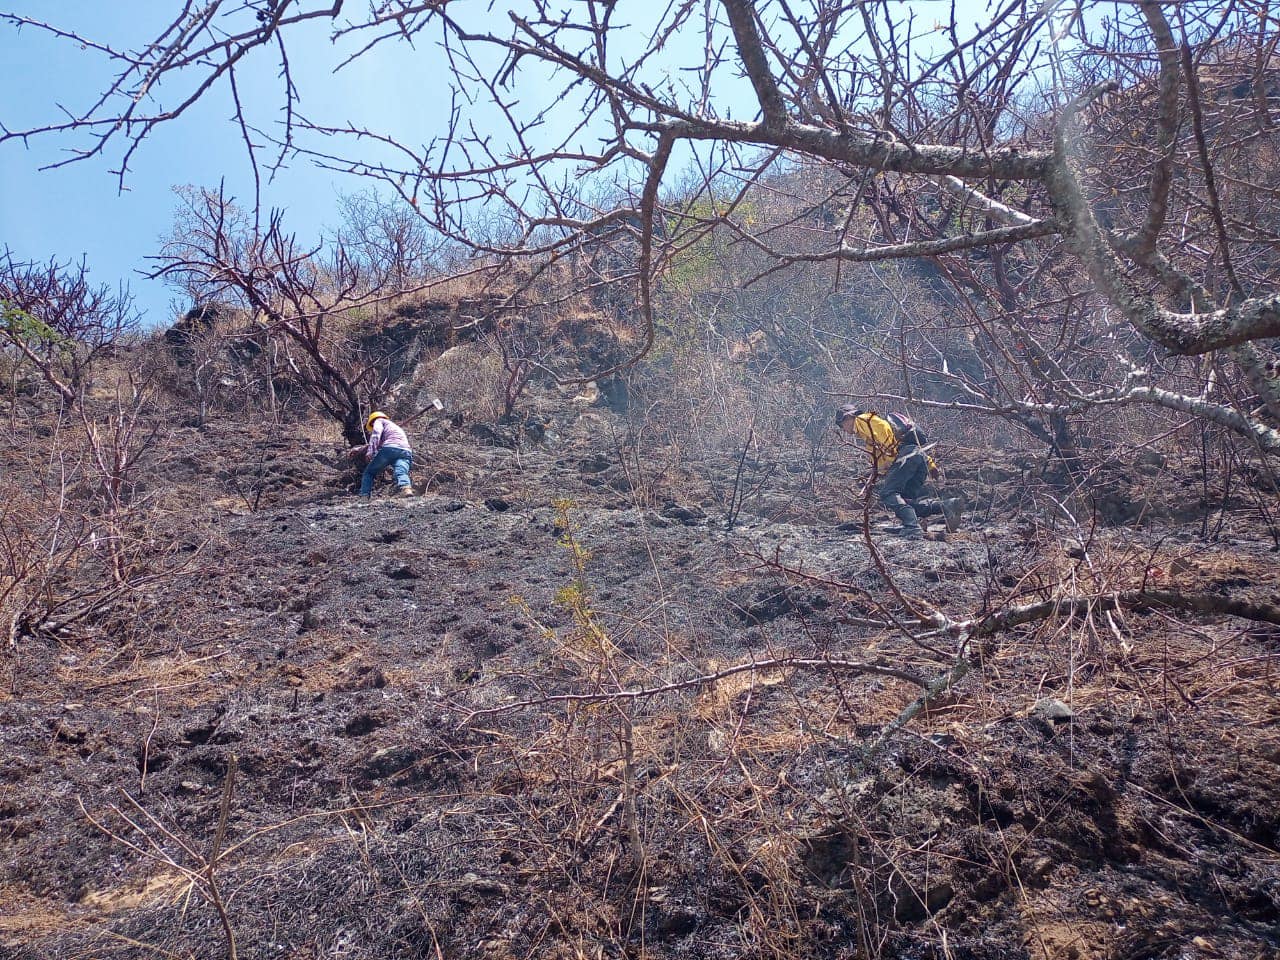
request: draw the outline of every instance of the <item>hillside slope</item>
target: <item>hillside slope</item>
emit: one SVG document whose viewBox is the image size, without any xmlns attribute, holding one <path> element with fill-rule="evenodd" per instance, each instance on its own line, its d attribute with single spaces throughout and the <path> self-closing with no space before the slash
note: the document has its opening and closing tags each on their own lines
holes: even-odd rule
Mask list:
<svg viewBox="0 0 1280 960">
<path fill-rule="evenodd" d="M 1181 619 L 1151 607 L 1032 622 L 985 646 L 979 667 L 888 740 L 869 763 L 863 752 L 956 657 L 955 638 L 908 625 L 902 600 L 959 618 L 1054 595 L 1055 583 L 1119 590 L 1150 579 L 1275 603 L 1280 599 L 1275 557 L 1245 535 L 1205 545 L 1193 521 L 1140 530 L 1052 530 L 977 512 L 968 531 L 946 542 L 915 544 L 838 529 L 834 493 L 851 468 L 837 465 L 811 493 L 798 451 L 724 528 L 735 463 L 685 469 L 650 485 L 612 453 L 610 414 L 595 412 L 560 422 L 546 443 L 509 449 L 459 431 L 427 445 L 415 473 L 426 494 L 363 504 L 347 493 L 326 442 L 254 447 L 229 423 L 180 434 L 152 486 L 167 510 L 156 529 L 190 559 L 181 573 L 149 585 L 130 612 L 146 631 L 25 644 L 11 654 L 0 710 L 0 955 L 8 957 L 224 957 L 233 939 L 239 958 L 540 957 L 1266 957 L 1280 950 L 1280 710 L 1277 627 L 1226 618 Z M 954 475 L 972 499 L 1022 495 L 978 462 Z"/>
</svg>

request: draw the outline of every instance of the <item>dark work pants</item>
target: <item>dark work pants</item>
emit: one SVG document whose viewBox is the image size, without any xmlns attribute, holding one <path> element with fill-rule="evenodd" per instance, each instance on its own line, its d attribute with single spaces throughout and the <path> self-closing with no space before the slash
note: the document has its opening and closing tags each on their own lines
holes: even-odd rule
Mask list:
<svg viewBox="0 0 1280 960">
<path fill-rule="evenodd" d="M 919 447 L 901 447 L 898 452 L 898 456 L 890 466 L 878 488 L 878 496 L 882 503 L 894 513 L 906 528 L 919 528 L 919 516 L 927 516 L 942 512 L 941 502 L 936 499 L 921 500 L 928 474 L 928 459 Z"/>
</svg>

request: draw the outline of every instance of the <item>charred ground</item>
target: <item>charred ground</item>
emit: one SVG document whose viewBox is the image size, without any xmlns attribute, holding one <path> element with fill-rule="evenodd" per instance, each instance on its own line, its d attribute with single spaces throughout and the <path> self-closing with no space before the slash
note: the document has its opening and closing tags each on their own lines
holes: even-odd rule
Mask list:
<svg viewBox="0 0 1280 960">
<path fill-rule="evenodd" d="M 540 420 L 551 432 L 537 444 L 512 429 L 431 428 L 416 470 L 423 496 L 360 504 L 329 440 L 276 442 L 228 420 L 176 431 L 151 476 L 155 543 L 171 569 L 80 633 L 27 638 L 9 654 L 0 718 L 1 953 L 12 958 L 202 956 L 270 957 L 1266 957 L 1280 948 L 1280 749 L 1276 627 L 1238 619 L 1193 617 L 1152 606 L 1037 620 L 985 646 L 976 668 L 867 758 L 865 751 L 921 691 L 893 670 L 932 680 L 951 668 L 957 649 L 947 638 L 876 626 L 923 601 L 956 618 L 1055 595 L 1065 581 L 1094 594 L 1149 584 L 1277 603 L 1276 554 L 1257 538 L 1249 500 L 1227 503 L 1206 540 L 1197 477 L 1133 506 L 1142 477 L 1118 471 L 1115 497 L 1146 523 L 1124 527 L 1018 520 L 1010 505 L 1050 488 L 1035 464 L 951 451 L 949 483 L 972 501 L 971 528 L 947 542 L 912 544 L 835 528 L 861 511 L 842 491 L 854 468 L 828 450 L 816 471 L 809 450 L 763 450 L 645 477 L 629 465 L 615 413 L 560 404 Z M 744 498 L 726 495 L 747 470 L 768 477 Z M 790 658 L 803 661 L 732 674 L 734 665 Z M 885 665 L 871 674 L 840 664 Z"/>
</svg>

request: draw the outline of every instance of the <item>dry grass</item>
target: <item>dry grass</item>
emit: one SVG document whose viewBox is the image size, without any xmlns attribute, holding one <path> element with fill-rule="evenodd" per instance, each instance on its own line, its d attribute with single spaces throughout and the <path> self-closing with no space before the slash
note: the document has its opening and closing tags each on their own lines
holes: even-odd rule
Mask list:
<svg viewBox="0 0 1280 960">
<path fill-rule="evenodd" d="M 59 679 L 69 688 L 82 690 L 99 702 L 141 698 L 143 702 L 152 697 L 177 697 L 190 706 L 197 706 L 220 698 L 227 679 L 228 667 L 239 666 L 238 657 L 230 651 L 220 651 L 209 654 L 196 652 L 177 651 L 168 653 L 143 656 L 136 653 L 130 666 L 116 668 L 90 660 L 73 666 L 59 666 Z"/>
<path fill-rule="evenodd" d="M 58 909 L 47 898 L 33 898 L 25 890 L 0 887 L 0 902 L 5 903 L 5 910 L 0 913 L 0 945 L 19 946 L 42 939 L 89 931 L 114 915 L 125 914 L 142 908 L 175 903 L 189 891 L 190 881 L 177 872 L 162 870 L 150 876 L 127 881 L 116 886 L 87 890 L 77 904 Z"/>
</svg>

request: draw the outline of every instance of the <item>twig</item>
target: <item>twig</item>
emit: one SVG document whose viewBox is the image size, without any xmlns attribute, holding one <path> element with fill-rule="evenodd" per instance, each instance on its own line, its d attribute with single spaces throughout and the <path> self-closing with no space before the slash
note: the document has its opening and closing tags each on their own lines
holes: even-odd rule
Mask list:
<svg viewBox="0 0 1280 960">
<path fill-rule="evenodd" d="M 207 858 L 205 877 L 209 890 L 211 901 L 218 913 L 227 942 L 229 960 L 238 960 L 237 944 L 227 911 L 219 890 L 216 878 L 216 870 L 226 830 L 228 816 L 233 796 L 237 764 L 236 754 L 231 754 L 228 759 L 216 833 Z"/>
<path fill-rule="evenodd" d="M 821 658 L 780 657 L 766 660 L 754 661 L 736 665 L 717 672 L 653 687 L 595 693 L 550 695 L 468 713 L 459 725 L 466 726 L 476 719 L 512 712 L 530 707 L 557 704 L 581 704 L 642 699 L 672 692 L 703 686 L 741 673 L 782 669 L 793 669 L 879 675 L 904 680 L 926 689 L 929 683 L 915 672 L 879 663 Z"/>
</svg>

